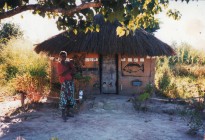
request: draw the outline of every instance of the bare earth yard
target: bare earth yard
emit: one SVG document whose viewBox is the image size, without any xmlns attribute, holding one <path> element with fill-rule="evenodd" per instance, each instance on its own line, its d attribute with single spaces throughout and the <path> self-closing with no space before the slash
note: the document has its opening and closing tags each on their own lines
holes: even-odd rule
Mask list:
<svg viewBox="0 0 205 140">
<path fill-rule="evenodd" d="M 5 103 L 5 102 L 0 103 L 0 140 L 15 140 L 19 136 L 26 140 L 49 140 L 52 138 L 57 138 L 60 140 L 203 140 L 203 134 L 199 134 L 195 136 L 191 136 L 186 133 L 189 128 L 179 115 L 163 113 L 165 108 L 166 109 L 179 107 L 173 104 L 168 104 L 156 102 L 150 102 L 148 105 L 150 110 L 146 112 L 139 112 L 134 109 L 132 103 L 127 100 L 131 97 L 116 95 L 96 95 L 91 98 L 84 101 L 78 113 L 76 113 L 74 118 L 69 118 L 67 122 L 62 122 L 60 111 L 52 105 L 40 105 L 35 109 L 29 109 L 26 113 L 22 113 L 8 117 L 4 114 L 9 113 L 8 108 L 11 110 L 20 105 L 20 101 L 13 101 Z"/>
</svg>

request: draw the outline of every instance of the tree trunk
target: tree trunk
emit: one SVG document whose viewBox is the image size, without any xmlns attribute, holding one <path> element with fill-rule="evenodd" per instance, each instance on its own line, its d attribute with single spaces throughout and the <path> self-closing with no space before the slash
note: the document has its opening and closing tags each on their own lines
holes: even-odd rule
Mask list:
<svg viewBox="0 0 205 140">
<path fill-rule="evenodd" d="M 20 92 L 21 94 L 21 106 L 24 106 L 25 96 L 25 92 Z"/>
</svg>

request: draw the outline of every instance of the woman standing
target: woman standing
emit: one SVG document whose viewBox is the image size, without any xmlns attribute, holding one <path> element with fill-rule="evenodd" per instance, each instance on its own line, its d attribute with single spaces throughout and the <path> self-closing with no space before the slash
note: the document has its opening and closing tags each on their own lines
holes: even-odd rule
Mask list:
<svg viewBox="0 0 205 140">
<path fill-rule="evenodd" d="M 60 59 L 61 59 L 58 64 L 58 70 L 59 80 L 61 84 L 60 99 L 59 107 L 62 111 L 62 117 L 65 122 L 66 122 L 67 119 L 66 116 L 70 117 L 74 117 L 72 113 L 71 115 L 70 108 L 74 107 L 76 103 L 74 97 L 74 85 L 73 78 L 72 76 L 74 72 L 75 74 L 75 69 L 72 63 L 67 61 L 66 62 L 67 54 L 65 51 L 61 51 L 59 55 Z"/>
</svg>

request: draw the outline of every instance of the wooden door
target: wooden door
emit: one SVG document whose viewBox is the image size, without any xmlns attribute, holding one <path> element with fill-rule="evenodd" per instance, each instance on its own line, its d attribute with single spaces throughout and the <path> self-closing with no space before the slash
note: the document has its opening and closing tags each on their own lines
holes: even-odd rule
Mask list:
<svg viewBox="0 0 205 140">
<path fill-rule="evenodd" d="M 101 88 L 102 93 L 117 93 L 117 89 L 116 85 L 117 79 L 117 71 L 116 60 L 116 56 L 114 55 L 110 56 L 112 55 L 108 55 L 104 56 L 103 54 L 102 59 L 102 63 L 101 80 L 101 84 L 102 84 L 101 86 L 102 90 Z"/>
</svg>

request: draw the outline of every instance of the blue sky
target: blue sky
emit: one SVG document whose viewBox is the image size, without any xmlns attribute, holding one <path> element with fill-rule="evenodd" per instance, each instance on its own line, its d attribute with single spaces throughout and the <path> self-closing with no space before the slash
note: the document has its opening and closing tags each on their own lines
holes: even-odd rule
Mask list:
<svg viewBox="0 0 205 140">
<path fill-rule="evenodd" d="M 170 8 L 179 10 L 181 12 L 182 16 L 181 20 L 176 21 L 170 18 L 168 18 L 164 12 L 159 15 L 160 20 L 161 24 L 160 25 L 160 29 L 154 35 L 163 41 L 171 45 L 173 41 L 179 44 L 182 42 L 190 43 L 193 47 L 201 49 L 201 48 L 205 48 L 205 17 L 204 19 L 205 11 L 205 0 L 199 0 L 198 2 L 194 1 L 190 1 L 188 4 L 185 2 L 181 3 L 183 2 L 177 1 L 179 2 L 171 1 L 170 4 Z M 54 19 L 48 20 L 47 18 L 43 18 L 39 16 L 35 16 L 28 12 L 23 13 L 15 16 L 11 18 L 7 19 L 7 21 L 11 21 L 20 25 L 20 26 L 24 31 L 26 39 L 27 38 L 33 42 L 35 43 L 39 43 L 50 37 L 59 33 L 59 32 L 56 26 L 55 21 Z"/>
</svg>

